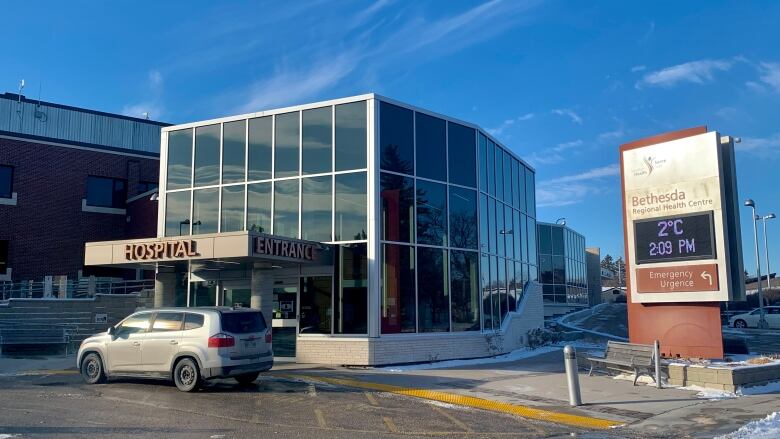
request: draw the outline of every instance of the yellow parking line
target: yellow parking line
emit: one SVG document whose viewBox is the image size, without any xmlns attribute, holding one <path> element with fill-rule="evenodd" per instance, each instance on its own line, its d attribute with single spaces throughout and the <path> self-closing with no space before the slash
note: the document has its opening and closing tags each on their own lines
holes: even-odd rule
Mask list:
<svg viewBox="0 0 780 439">
<path fill-rule="evenodd" d="M 364 392 L 364 394 L 369 402 L 372 406 L 377 406 L 379 405 L 377 401 L 373 395 L 369 392 Z"/>
<path fill-rule="evenodd" d="M 319 409 L 314 409 L 315 414 L 318 424 L 321 428 L 325 428 L 327 427 L 324 416 L 321 410 Z"/>
<path fill-rule="evenodd" d="M 559 412 L 504 402 L 490 400 L 469 396 L 424 389 L 408 388 L 386 384 L 361 381 L 351 379 L 292 374 L 278 374 L 285 377 L 292 378 L 318 380 L 326 383 L 384 392 L 443 402 L 451 404 L 510 414 L 532 419 L 578 427 L 597 429 L 606 429 L 622 425 L 622 422 L 594 417 Z"/>
<path fill-rule="evenodd" d="M 439 413 L 448 419 L 460 428 L 469 433 L 474 431 L 464 423 L 437 406 L 431 405 L 432 409 Z"/>
<path fill-rule="evenodd" d="M 391 418 L 384 416 L 383 415 L 382 419 L 388 430 L 392 433 L 396 433 L 398 432 L 398 428 L 397 427 L 394 423 Z"/>
</svg>

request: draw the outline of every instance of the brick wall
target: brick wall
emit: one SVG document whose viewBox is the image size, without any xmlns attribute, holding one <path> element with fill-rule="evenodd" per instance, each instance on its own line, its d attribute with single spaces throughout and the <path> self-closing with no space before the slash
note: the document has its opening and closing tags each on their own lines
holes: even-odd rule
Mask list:
<svg viewBox="0 0 780 439">
<path fill-rule="evenodd" d="M 47 275 L 66 275 L 75 279 L 79 270 L 83 269 L 84 242 L 125 239 L 127 231 L 127 219 L 125 215 L 82 212 L 82 200 L 86 195 L 86 180 L 89 175 L 128 179 L 129 197 L 140 180 L 154 182 L 158 181 L 159 161 L 155 159 L 51 145 L 29 141 L 0 138 L 0 164 L 14 166 L 13 191 L 17 193 L 16 206 L 0 205 L 0 240 L 9 240 L 9 265 L 12 269 L 12 281 L 40 280 Z M 107 269 L 102 275 L 116 275 L 117 270 Z"/>
</svg>

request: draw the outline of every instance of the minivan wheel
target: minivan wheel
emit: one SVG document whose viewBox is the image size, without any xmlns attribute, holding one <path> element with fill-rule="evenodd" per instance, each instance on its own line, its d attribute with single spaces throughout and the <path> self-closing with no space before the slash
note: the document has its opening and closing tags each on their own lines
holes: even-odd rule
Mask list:
<svg viewBox="0 0 780 439">
<path fill-rule="evenodd" d="M 251 372 L 253 373 L 248 373 L 235 376 L 234 378 L 239 384 L 243 385 L 247 385 L 253 383 L 258 377 L 259 376 L 259 372 Z"/>
<path fill-rule="evenodd" d="M 184 358 L 177 363 L 174 372 L 174 380 L 175 384 L 179 390 L 186 392 L 194 391 L 201 385 L 201 378 L 197 364 L 191 358 Z"/>
<path fill-rule="evenodd" d="M 104 370 L 102 361 L 99 355 L 95 353 L 88 353 L 81 362 L 81 374 L 85 382 L 89 384 L 98 384 L 106 381 L 106 376 Z"/>
<path fill-rule="evenodd" d="M 734 327 L 737 328 L 746 328 L 747 326 L 746 321 L 742 320 L 743 319 L 739 319 L 734 322 Z"/>
</svg>

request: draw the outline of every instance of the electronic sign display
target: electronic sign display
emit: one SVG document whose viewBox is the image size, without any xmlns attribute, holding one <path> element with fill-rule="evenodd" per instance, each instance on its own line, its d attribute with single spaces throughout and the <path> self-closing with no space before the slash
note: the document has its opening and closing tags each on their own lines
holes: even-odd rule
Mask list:
<svg viewBox="0 0 780 439">
<path fill-rule="evenodd" d="M 716 258 L 713 219 L 713 211 L 699 213 L 670 216 L 634 221 L 634 230 L 636 250 L 636 264 L 696 260 Z"/>
</svg>

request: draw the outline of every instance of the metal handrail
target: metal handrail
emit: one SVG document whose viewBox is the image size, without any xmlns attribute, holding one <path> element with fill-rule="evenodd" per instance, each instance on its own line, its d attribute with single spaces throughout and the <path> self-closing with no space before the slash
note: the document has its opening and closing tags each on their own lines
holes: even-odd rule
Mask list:
<svg viewBox="0 0 780 439">
<path fill-rule="evenodd" d="M 42 281 L 0 282 L 0 299 L 5 300 L 13 298 L 49 298 L 53 299 L 64 298 L 82 298 L 91 297 L 97 294 L 125 294 L 136 293 L 146 289 L 153 289 L 154 281 L 149 279 L 137 280 L 128 280 L 112 278 L 81 278 L 79 279 L 70 279 L 63 283 L 57 282 L 49 283 Z"/>
</svg>

